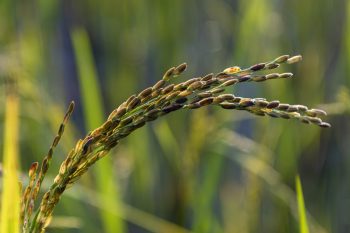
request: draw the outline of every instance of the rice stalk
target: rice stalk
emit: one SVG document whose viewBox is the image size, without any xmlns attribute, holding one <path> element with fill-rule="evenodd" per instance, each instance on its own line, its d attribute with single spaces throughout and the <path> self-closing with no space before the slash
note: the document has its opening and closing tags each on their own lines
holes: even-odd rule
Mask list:
<svg viewBox="0 0 350 233">
<path fill-rule="evenodd" d="M 281 103 L 277 100 L 269 101 L 263 98 L 247 98 L 223 93 L 228 87 L 246 82 L 261 82 L 276 79 L 288 79 L 293 77 L 293 73 L 284 73 L 270 72 L 283 64 L 292 64 L 298 62 L 303 58 L 299 55 L 295 56 L 283 55 L 271 61 L 257 64 L 244 69 L 237 66 L 228 68 L 217 74 L 209 74 L 202 77 L 197 77 L 178 84 L 169 83 L 175 77 L 183 73 L 187 67 L 186 63 L 181 64 L 166 71 L 162 79 L 153 86 L 131 96 L 110 114 L 107 120 L 99 127 L 92 131 L 84 138 L 79 140 L 76 145 L 69 153 L 61 165 L 59 172 L 50 188 L 45 194 L 30 225 L 30 232 L 44 232 L 55 207 L 59 201 L 64 191 L 75 182 L 95 163 L 104 156 L 123 139 L 135 130 L 156 119 L 174 111 L 182 109 L 195 109 L 211 105 L 226 109 L 243 110 L 258 116 L 269 116 L 274 118 L 295 119 L 303 123 L 316 125 L 326 128 L 330 127 L 329 123 L 323 121 L 321 117 L 327 115 L 325 111 L 318 109 L 311 109 L 303 105 L 296 105 Z M 267 74 L 260 73 L 266 71 Z"/>
</svg>

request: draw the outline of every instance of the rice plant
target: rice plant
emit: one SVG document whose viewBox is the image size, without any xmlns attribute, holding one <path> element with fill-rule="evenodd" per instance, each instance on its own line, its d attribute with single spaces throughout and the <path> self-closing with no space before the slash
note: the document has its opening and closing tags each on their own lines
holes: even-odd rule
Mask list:
<svg viewBox="0 0 350 233">
<path fill-rule="evenodd" d="M 293 119 L 306 124 L 313 124 L 327 129 L 331 125 L 320 118 L 327 114 L 322 110 L 309 108 L 303 105 L 283 103 L 277 100 L 267 100 L 263 98 L 252 98 L 237 96 L 233 94 L 224 93 L 230 86 L 239 85 L 246 82 L 261 82 L 276 79 L 289 79 L 293 77 L 292 73 L 271 72 L 283 64 L 292 64 L 303 60 L 300 55 L 295 56 L 283 55 L 273 60 L 257 64 L 243 69 L 237 66 L 227 68 L 217 74 L 208 74 L 201 77 L 196 77 L 180 83 L 173 83 L 174 79 L 185 71 L 187 67 L 186 63 L 181 64 L 166 71 L 161 79 L 155 84 L 131 96 L 111 113 L 106 121 L 77 142 L 74 148 L 70 151 L 61 165 L 58 173 L 49 189 L 39 201 L 38 194 L 51 162 L 54 151 L 62 136 L 67 123 L 74 109 L 74 102 L 71 102 L 57 133 L 40 167 L 37 162 L 33 163 L 29 170 L 29 184 L 24 190 L 21 202 L 21 218 L 23 232 L 45 232 L 45 228 L 49 225 L 54 209 L 66 189 L 73 185 L 94 164 L 102 158 L 124 138 L 137 129 L 148 123 L 172 112 L 184 109 L 196 109 L 208 106 L 215 106 L 228 110 L 243 110 L 258 116 L 269 116 L 274 118 Z"/>
</svg>

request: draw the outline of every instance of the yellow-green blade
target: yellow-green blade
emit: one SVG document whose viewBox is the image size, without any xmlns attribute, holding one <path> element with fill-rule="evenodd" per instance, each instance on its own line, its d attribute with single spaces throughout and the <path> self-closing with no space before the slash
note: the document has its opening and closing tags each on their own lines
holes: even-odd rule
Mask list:
<svg viewBox="0 0 350 233">
<path fill-rule="evenodd" d="M 17 96 L 11 94 L 6 98 L 5 115 L 4 144 L 3 157 L 3 166 L 4 170 L 3 177 L 3 190 L 1 200 L 1 207 L 0 232 L 5 233 L 18 233 L 20 228 L 20 223 L 19 219 L 20 211 L 20 195 L 18 175 L 17 171 L 18 167 L 18 137 L 19 119 L 18 121 L 19 104 Z"/>
<path fill-rule="evenodd" d="M 302 187 L 299 175 L 297 175 L 296 178 L 296 193 L 298 205 L 299 221 L 300 233 L 309 233 L 309 230 L 307 221 L 306 212 L 303 195 Z"/>
</svg>

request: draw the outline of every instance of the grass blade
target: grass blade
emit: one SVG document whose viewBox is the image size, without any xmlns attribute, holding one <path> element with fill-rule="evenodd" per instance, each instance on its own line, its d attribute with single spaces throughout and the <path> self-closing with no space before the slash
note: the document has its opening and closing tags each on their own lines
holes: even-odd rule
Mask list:
<svg viewBox="0 0 350 233">
<path fill-rule="evenodd" d="M 307 221 L 306 212 L 303 195 L 302 187 L 299 175 L 297 175 L 295 179 L 296 185 L 296 194 L 298 206 L 299 220 L 300 233 L 309 233 L 309 230 Z"/>
<path fill-rule="evenodd" d="M 5 114 L 4 146 L 3 157 L 3 165 L 4 169 L 3 180 L 3 191 L 1 201 L 1 213 L 0 232 L 6 233 L 9 232 L 19 232 L 20 224 L 19 220 L 20 212 L 20 190 L 18 176 L 17 172 L 18 166 L 18 134 L 19 122 L 18 118 L 19 112 L 19 100 L 15 94 L 9 94 L 6 99 Z"/>
<path fill-rule="evenodd" d="M 96 128 L 104 122 L 102 100 L 97 75 L 94 64 L 89 39 L 87 33 L 82 29 L 77 29 L 72 31 L 72 40 L 76 58 L 77 66 L 79 74 L 79 80 L 83 105 L 84 116 L 86 120 L 86 128 L 91 129 Z M 103 200 L 108 200 L 108 206 L 113 209 L 118 209 L 120 208 L 118 187 L 113 180 L 112 170 L 112 164 L 109 157 L 96 164 L 95 174 L 97 183 L 97 188 L 103 196 Z M 117 233 L 124 232 L 124 228 L 122 220 L 116 217 L 108 211 L 101 211 L 103 225 L 105 230 L 104 232 L 111 233 Z"/>
</svg>

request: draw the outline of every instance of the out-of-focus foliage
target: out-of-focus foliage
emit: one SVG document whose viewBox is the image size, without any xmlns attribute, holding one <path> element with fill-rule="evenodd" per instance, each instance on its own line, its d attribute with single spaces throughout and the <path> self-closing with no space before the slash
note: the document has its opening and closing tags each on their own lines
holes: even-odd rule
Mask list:
<svg viewBox="0 0 350 233">
<path fill-rule="evenodd" d="M 86 128 L 91 129 L 97 128 L 99 126 L 104 122 L 103 115 L 103 110 L 100 90 L 94 65 L 89 40 L 84 30 L 80 29 L 73 29 L 71 34 L 79 72 L 79 80 L 84 113 L 84 117 L 86 120 Z M 96 165 L 97 167 L 95 173 L 97 181 L 97 190 L 100 191 L 103 196 L 102 200 L 105 200 L 106 204 L 112 209 L 119 209 L 119 203 L 118 184 L 114 185 L 113 176 L 114 172 L 110 162 L 111 158 L 108 158 L 101 161 Z M 123 224 L 120 219 L 111 214 L 107 211 L 102 209 L 102 218 L 105 232 L 123 232 Z"/>
<path fill-rule="evenodd" d="M 19 164 L 18 147 L 19 112 L 19 100 L 15 90 L 16 88 L 11 85 L 13 87 L 8 87 L 7 94 L 5 100 L 5 109 L 6 113 L 4 123 L 4 127 L 3 142 L 4 146 L 3 153 L 3 165 L 4 172 L 2 181 L 2 187 L 4 187 L 1 197 L 0 232 L 12 232 L 16 233 L 19 232 L 20 226 L 20 184 L 18 180 L 18 168 Z"/>
<path fill-rule="evenodd" d="M 92 128 L 87 107 L 95 108 L 104 117 L 127 97 L 159 80 L 166 69 L 185 61 L 190 65 L 184 76 L 194 77 L 235 65 L 244 66 L 273 58 L 281 54 L 303 54 L 304 60 L 293 68 L 294 79 L 239 86 L 231 91 L 241 96 L 262 97 L 323 108 L 330 113 L 328 120 L 332 125 L 332 129 L 324 129 L 291 121 L 253 117 L 244 112 L 209 109 L 177 112 L 159 120 L 133 133 L 105 158 L 111 170 L 108 183 L 120 196 L 106 204 L 106 191 L 101 183 L 103 174 L 97 175 L 100 168 L 95 168 L 79 181 L 79 185 L 67 191 L 55 212 L 49 230 L 55 232 L 113 232 L 138 232 L 297 232 L 299 228 L 294 180 L 298 172 L 303 183 L 303 192 L 310 232 L 348 232 L 349 228 L 350 162 L 348 143 L 350 139 L 350 96 L 350 2 L 345 0 L 276 1 L 258 0 L 168 0 L 146 1 L 131 0 L 23 1 L 0 0 L 0 131 L 4 132 L 5 106 L 5 84 L 10 72 L 16 72 L 20 107 L 19 152 L 22 170 L 21 180 L 26 184 L 27 169 L 33 161 L 41 161 L 51 143 L 69 100 L 76 100 L 76 110 L 59 146 L 55 152 L 48 175 L 53 177 L 58 171 L 58 166 L 74 143 Z M 93 100 L 89 100 L 80 82 L 89 76 L 97 79 L 99 90 Z M 85 32 L 90 45 L 86 52 L 82 43 L 73 38 L 78 27 Z M 124 220 L 124 227 L 111 223 L 111 215 Z M 5 148 L 4 140 L 0 137 L 0 152 Z M 53 179 L 47 178 L 44 189 Z M 119 200 L 121 209 L 113 207 Z"/>
</svg>

